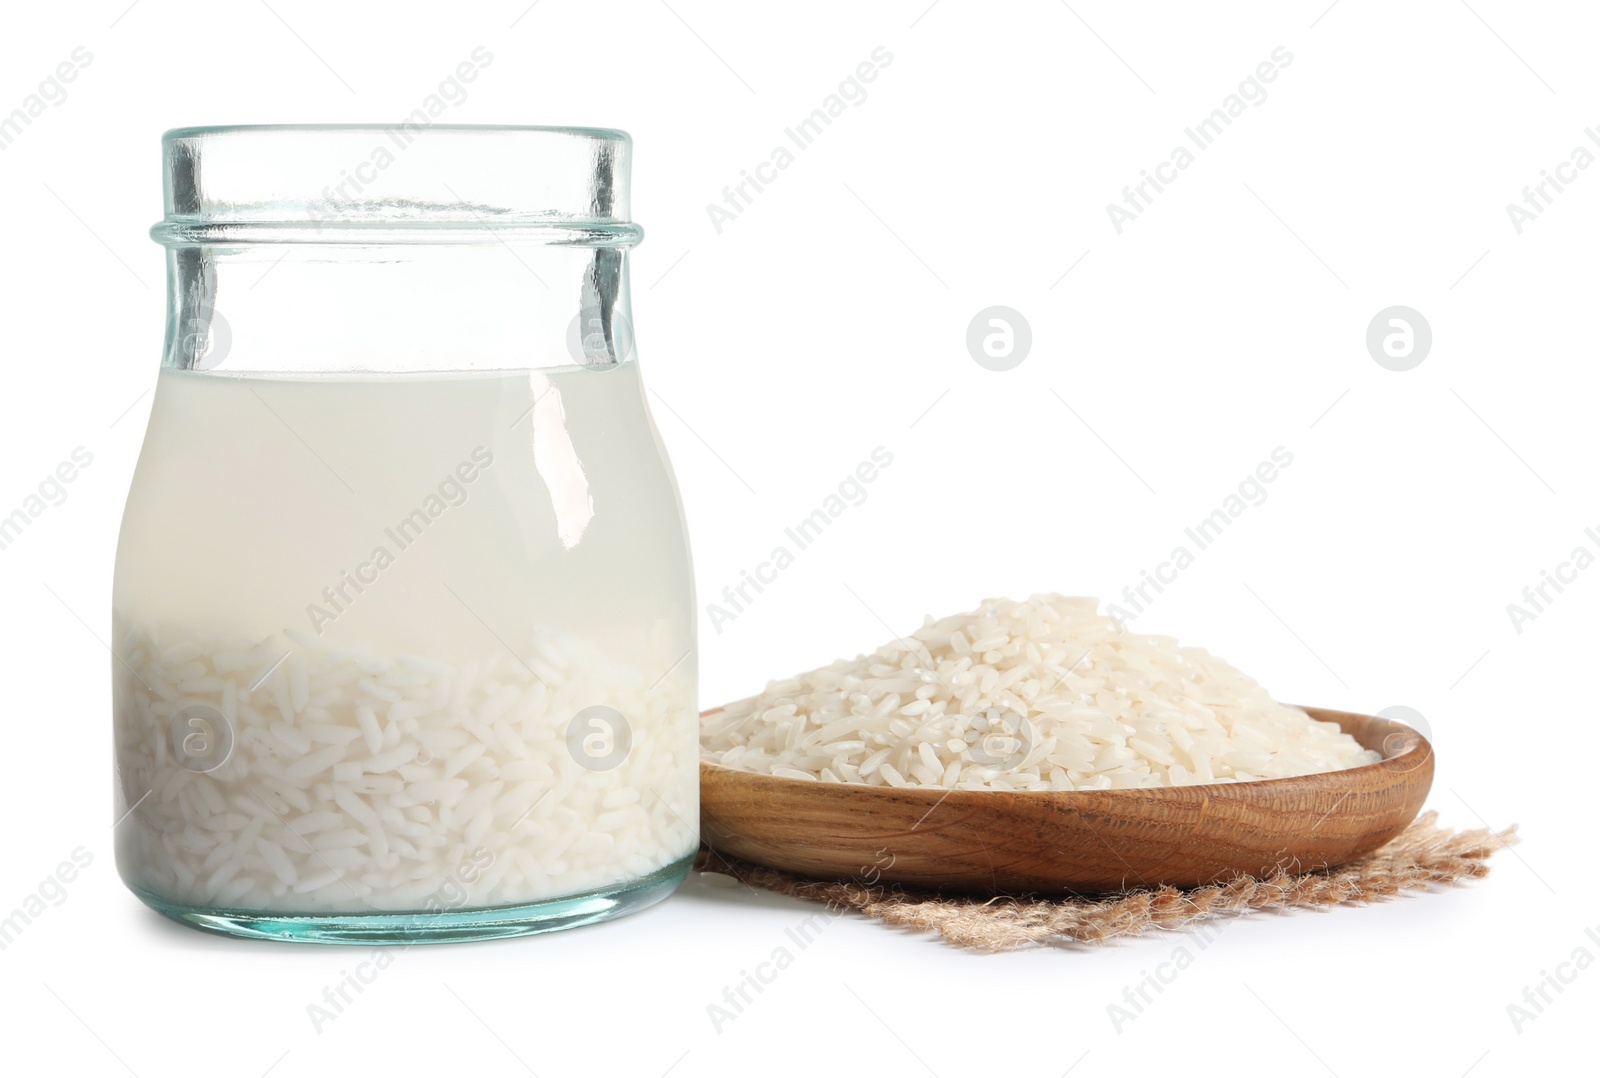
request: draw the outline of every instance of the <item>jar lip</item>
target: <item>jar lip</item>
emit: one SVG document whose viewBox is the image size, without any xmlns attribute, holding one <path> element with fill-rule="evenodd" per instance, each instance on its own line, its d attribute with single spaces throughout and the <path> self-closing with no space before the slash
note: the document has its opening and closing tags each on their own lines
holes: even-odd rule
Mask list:
<svg viewBox="0 0 1600 1078">
<path fill-rule="evenodd" d="M 238 124 L 186 126 L 169 129 L 162 134 L 163 143 L 222 135 L 246 135 L 254 133 L 342 132 L 349 133 L 365 132 L 384 134 L 392 130 L 418 126 L 402 123 L 381 123 Z M 583 126 L 432 123 L 418 129 L 422 131 L 478 133 L 537 133 L 631 143 L 631 137 L 624 129 Z"/>
<path fill-rule="evenodd" d="M 151 239 L 166 247 L 234 247 L 297 244 L 356 247 L 391 245 L 483 246 L 525 244 L 542 246 L 629 249 L 641 243 L 645 231 L 637 224 L 525 220 L 440 220 L 421 222 L 300 221 L 296 220 L 212 221 L 166 219 L 150 228 Z"/>
<path fill-rule="evenodd" d="M 525 243 L 632 247 L 643 233 L 630 219 L 629 192 L 632 140 L 626 132 L 613 128 L 435 123 L 421 108 L 403 122 L 371 124 L 272 124 L 178 127 L 163 134 L 164 216 L 151 235 L 166 246 L 268 243 L 431 243 L 484 242 L 485 233 Z"/>
</svg>

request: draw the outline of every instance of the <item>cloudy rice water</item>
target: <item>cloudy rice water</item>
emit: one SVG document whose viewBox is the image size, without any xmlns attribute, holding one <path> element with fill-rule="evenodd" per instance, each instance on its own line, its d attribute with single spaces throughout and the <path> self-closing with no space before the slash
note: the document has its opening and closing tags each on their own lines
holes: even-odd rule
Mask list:
<svg viewBox="0 0 1600 1078">
<path fill-rule="evenodd" d="M 768 685 L 762 694 L 730 706 L 702 723 L 702 758 L 728 767 L 797 780 L 980 790 L 1060 790 L 1158 787 L 1290 777 L 1360 766 L 1380 759 L 1337 727 L 1274 700 L 1262 686 L 1217 657 L 1166 637 L 1134 634 L 1100 612 L 1097 599 L 1040 594 L 1023 601 L 989 599 L 978 610 L 927 621 L 919 630 L 864 655 Z"/>
<path fill-rule="evenodd" d="M 159 902 L 193 907 L 306 914 L 441 910 L 527 904 L 621 886 L 684 863 L 697 845 L 696 670 L 687 550 L 674 489 L 644 410 L 635 364 L 614 369 L 403 376 L 247 377 L 164 369 L 124 521 L 115 589 L 114 690 L 119 869 L 132 887 Z"/>
</svg>

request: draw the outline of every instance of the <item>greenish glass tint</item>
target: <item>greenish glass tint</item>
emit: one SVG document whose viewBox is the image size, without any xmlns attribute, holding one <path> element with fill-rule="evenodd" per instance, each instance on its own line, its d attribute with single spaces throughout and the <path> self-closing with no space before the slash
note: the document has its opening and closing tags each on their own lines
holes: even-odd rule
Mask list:
<svg viewBox="0 0 1600 1078">
<path fill-rule="evenodd" d="M 691 855 L 648 876 L 609 888 L 533 904 L 437 912 L 293 915 L 278 913 L 181 906 L 134 888 L 141 900 L 163 915 L 191 927 L 226 936 L 312 944 L 405 945 L 468 942 L 526 936 L 596 923 L 642 910 L 667 898 L 685 879 L 695 858 Z"/>
</svg>

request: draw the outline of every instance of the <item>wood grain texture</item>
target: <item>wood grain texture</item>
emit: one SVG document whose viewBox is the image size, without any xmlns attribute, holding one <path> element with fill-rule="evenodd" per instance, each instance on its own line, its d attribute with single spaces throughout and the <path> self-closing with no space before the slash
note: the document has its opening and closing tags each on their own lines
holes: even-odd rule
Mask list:
<svg viewBox="0 0 1600 1078">
<path fill-rule="evenodd" d="M 713 848 L 751 862 L 819 878 L 898 883 L 986 893 L 1104 893 L 1163 884 L 1191 888 L 1241 875 L 1266 876 L 1275 870 L 1304 871 L 1342 865 L 1387 844 L 1417 817 L 1431 786 L 1434 765 L 1432 745 L 1416 731 L 1391 719 L 1306 707 L 1313 718 L 1336 723 L 1365 747 L 1384 754 L 1380 762 L 1336 772 L 1254 782 L 1108 791 L 1000 792 L 882 787 L 773 778 L 701 761 L 701 838 Z"/>
</svg>

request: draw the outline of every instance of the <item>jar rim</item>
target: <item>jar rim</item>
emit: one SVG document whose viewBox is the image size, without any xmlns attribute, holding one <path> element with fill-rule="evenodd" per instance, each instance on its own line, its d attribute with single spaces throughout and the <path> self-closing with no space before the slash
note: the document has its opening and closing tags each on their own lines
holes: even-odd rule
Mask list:
<svg viewBox="0 0 1600 1078">
<path fill-rule="evenodd" d="M 171 247 L 265 243 L 455 243 L 518 242 L 572 246 L 633 247 L 643 231 L 628 218 L 632 137 L 614 128 L 434 123 L 420 109 L 404 122 L 373 124 L 267 124 L 178 127 L 163 133 L 164 217 L 150 232 L 157 241 Z"/>
<path fill-rule="evenodd" d="M 388 130 L 408 126 L 402 123 L 378 123 L 236 124 L 183 126 L 169 129 L 162 134 L 162 142 L 168 142 L 217 135 L 288 132 L 362 132 L 383 133 Z M 623 129 L 587 126 L 430 123 L 423 130 L 465 132 L 535 132 L 631 143 L 631 136 Z"/>
</svg>

